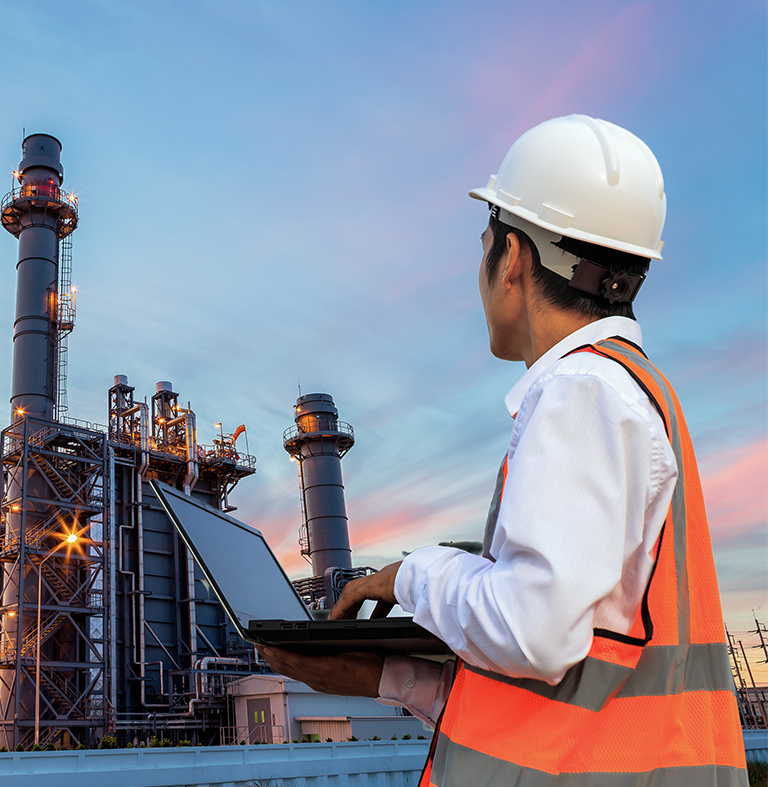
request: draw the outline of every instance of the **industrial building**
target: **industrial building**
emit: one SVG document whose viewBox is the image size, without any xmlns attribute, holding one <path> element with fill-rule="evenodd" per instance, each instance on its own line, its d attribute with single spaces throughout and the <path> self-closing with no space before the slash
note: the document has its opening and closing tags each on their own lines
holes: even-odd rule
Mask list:
<svg viewBox="0 0 768 787">
<path fill-rule="evenodd" d="M 226 730 L 236 735 L 228 683 L 267 668 L 255 663 L 253 648 L 236 635 L 216 598 L 152 492 L 149 479 L 159 479 L 222 510 L 230 511 L 229 494 L 240 480 L 255 473 L 256 459 L 236 449 L 237 434 L 220 434 L 213 445 L 198 445 L 195 414 L 167 381 L 158 382 L 150 397 L 138 395 L 124 374 L 116 376 L 108 395 L 108 425 L 102 426 L 69 418 L 66 392 L 67 338 L 75 324 L 76 293 L 71 285 L 71 238 L 79 219 L 77 199 L 62 188 L 61 142 L 46 134 L 33 134 L 23 139 L 23 158 L 0 208 L 3 227 L 19 240 L 10 425 L 1 432 L 2 494 L 0 501 L 0 744 L 8 747 L 91 745 L 106 733 L 125 741 L 157 734 L 199 743 L 227 743 Z M 312 562 L 313 576 L 295 583 L 308 604 L 317 609 L 331 604 L 347 579 L 369 571 L 352 567 L 339 459 L 355 443 L 352 427 L 341 422 L 330 395 L 311 394 L 298 398 L 294 426 L 285 431 L 284 446 L 299 468 L 303 522 L 301 551 Z"/>
</svg>

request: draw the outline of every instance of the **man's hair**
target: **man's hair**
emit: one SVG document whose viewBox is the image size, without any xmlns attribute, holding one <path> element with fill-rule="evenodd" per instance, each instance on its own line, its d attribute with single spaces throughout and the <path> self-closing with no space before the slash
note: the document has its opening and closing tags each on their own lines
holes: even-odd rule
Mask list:
<svg viewBox="0 0 768 787">
<path fill-rule="evenodd" d="M 486 275 L 491 286 L 500 262 L 506 252 L 506 238 L 509 233 L 516 235 L 522 244 L 526 244 L 531 251 L 532 261 L 532 276 L 541 297 L 549 304 L 561 309 L 574 311 L 582 315 L 595 317 L 622 316 L 635 319 L 632 303 L 622 302 L 611 303 L 605 298 L 573 288 L 568 280 L 543 266 L 536 246 L 525 232 L 502 222 L 492 215 L 488 223 L 493 235 L 493 242 L 486 259 Z M 569 253 L 607 267 L 611 271 L 623 271 L 633 274 L 644 274 L 649 270 L 650 259 L 564 237 L 555 246 Z"/>
</svg>

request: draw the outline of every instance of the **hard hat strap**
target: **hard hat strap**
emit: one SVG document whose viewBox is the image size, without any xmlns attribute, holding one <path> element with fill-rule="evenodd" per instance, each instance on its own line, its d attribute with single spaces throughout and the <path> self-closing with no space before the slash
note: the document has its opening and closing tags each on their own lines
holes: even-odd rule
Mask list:
<svg viewBox="0 0 768 787">
<path fill-rule="evenodd" d="M 570 286 L 582 291 L 605 298 L 611 303 L 631 303 L 634 299 L 645 278 L 645 274 L 633 274 L 622 270 L 612 271 L 607 267 L 585 259 L 581 259 L 570 281 Z"/>
<path fill-rule="evenodd" d="M 562 235 L 551 232 L 527 221 L 499 206 L 491 205 L 491 214 L 504 224 L 525 234 L 526 238 L 535 245 L 542 266 L 564 278 L 570 280 L 580 258 L 555 246 L 562 239 Z"/>
</svg>

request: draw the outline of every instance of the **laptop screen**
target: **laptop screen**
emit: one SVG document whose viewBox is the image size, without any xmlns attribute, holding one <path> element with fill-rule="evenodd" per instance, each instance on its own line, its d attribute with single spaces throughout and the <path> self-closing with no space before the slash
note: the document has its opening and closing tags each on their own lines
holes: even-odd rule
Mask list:
<svg viewBox="0 0 768 787">
<path fill-rule="evenodd" d="M 186 544 L 192 551 L 219 599 L 238 628 L 247 631 L 251 620 L 312 620 L 312 615 L 298 595 L 260 532 L 161 482 L 152 479 L 151 485 L 161 503 Z"/>
</svg>

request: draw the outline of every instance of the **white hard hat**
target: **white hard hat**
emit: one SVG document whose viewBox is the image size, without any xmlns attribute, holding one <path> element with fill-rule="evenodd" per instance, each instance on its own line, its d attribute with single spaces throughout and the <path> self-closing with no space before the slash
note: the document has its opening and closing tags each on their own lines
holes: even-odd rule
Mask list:
<svg viewBox="0 0 768 787">
<path fill-rule="evenodd" d="M 564 265 L 570 256 L 554 250 L 562 258 L 549 264 L 551 245 L 563 236 L 647 258 L 660 259 L 663 242 L 660 238 L 666 214 L 666 203 L 662 172 L 651 150 L 637 137 L 619 126 L 583 115 L 573 115 L 544 122 L 525 133 L 509 149 L 497 174 L 490 177 L 487 187 L 470 190 L 469 196 L 500 207 L 500 220 L 527 231 L 539 248 L 542 264 L 571 279 L 571 265 Z M 543 240 L 546 250 L 539 245 Z"/>
</svg>

